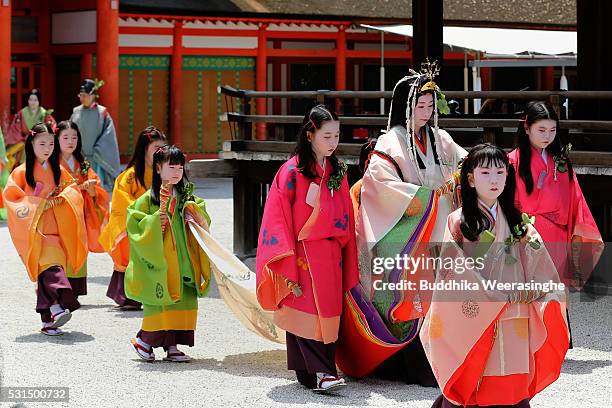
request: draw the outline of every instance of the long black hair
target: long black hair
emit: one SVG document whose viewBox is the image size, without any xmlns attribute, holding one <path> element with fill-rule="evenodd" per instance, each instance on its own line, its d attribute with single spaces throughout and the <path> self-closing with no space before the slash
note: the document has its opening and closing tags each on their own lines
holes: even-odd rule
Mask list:
<svg viewBox="0 0 612 408">
<path fill-rule="evenodd" d="M 164 146 L 160 148 L 154 153 L 152 167 L 153 165 L 153 173 L 151 189 L 151 200 L 155 205 L 159 205 L 160 201 L 159 197 L 159 193 L 162 182 L 160 174 L 157 167 L 161 168 L 162 164 L 167 163 L 171 165 L 178 165 L 185 166 L 186 159 L 184 154 L 177 146 L 173 145 L 171 146 Z M 185 167 L 184 169 L 182 179 L 174 186 L 179 194 L 183 193 L 188 182 L 188 180 Z"/>
<path fill-rule="evenodd" d="M 293 154 L 298 156 L 298 170 L 306 177 L 312 179 L 316 179 L 316 160 L 311 143 L 308 139 L 308 132 L 312 133 L 321 128 L 324 122 L 331 121 L 339 121 L 337 114 L 328 105 L 319 104 L 310 109 L 303 118 L 302 126 L 298 135 L 297 144 Z M 339 170 L 339 162 L 334 152 L 328 158 L 332 165 L 332 176 L 337 174 Z"/>
<path fill-rule="evenodd" d="M 54 139 L 54 148 L 52 153 L 47 160 L 53 172 L 54 180 L 56 187 L 60 184 L 61 175 L 60 162 L 60 155 L 59 143 L 55 134 L 52 128 L 49 124 L 42 123 L 38 123 L 32 127 L 32 128 L 25 140 L 25 150 L 26 182 L 30 187 L 35 188 L 36 186 L 36 181 L 34 175 L 34 167 L 37 160 L 33 146 L 33 142 L 37 135 L 44 133 L 49 133 Z"/>
<path fill-rule="evenodd" d="M 545 148 L 553 157 L 560 155 L 564 146 L 559 128 L 559 117 L 551 104 L 546 101 L 532 101 L 527 104 L 520 124 L 517 130 L 517 145 L 520 155 L 518 170 L 519 176 L 525 183 L 527 193 L 532 194 L 534 187 L 534 180 L 531 171 L 531 145 L 528 134 L 526 132 L 525 127 L 530 127 L 538 121 L 548 119 L 556 122 L 556 132 L 555 139 Z M 573 168 L 568 156 L 566 157 L 567 163 L 567 167 L 570 181 L 573 181 Z"/>
<path fill-rule="evenodd" d="M 406 109 L 408 105 L 412 100 L 408 101 L 409 92 L 412 85 L 415 81 L 419 83 L 415 84 L 418 90 L 429 81 L 424 75 L 413 79 L 403 79 L 398 82 L 395 87 L 392 94 L 390 115 L 389 120 L 389 129 L 399 125 L 406 128 L 407 124 Z M 433 91 L 419 92 L 415 92 L 413 97 L 417 102 L 419 97 L 428 94 L 433 94 Z"/>
<path fill-rule="evenodd" d="M 460 227 L 465 238 L 475 242 L 483 231 L 492 227 L 488 218 L 478 204 L 478 196 L 475 187 L 469 186 L 468 175 L 473 173 L 475 168 L 480 167 L 505 166 L 507 172 L 506 185 L 498 198 L 498 202 L 511 228 L 521 223 L 521 215 L 514 202 L 516 183 L 514 169 L 510 164 L 506 153 L 498 146 L 488 143 L 484 143 L 473 147 L 462 163 L 460 179 L 461 185 L 462 213 Z"/>
<path fill-rule="evenodd" d="M 76 123 L 69 120 L 65 120 L 58 123 L 57 128 L 57 138 L 59 144 L 59 139 L 62 131 L 64 130 L 71 129 L 75 130 L 77 135 L 77 144 L 75 149 L 72 154 L 79 164 L 82 164 L 85 160 L 85 159 L 82 153 L 82 140 L 80 131 Z"/>
<path fill-rule="evenodd" d="M 146 165 L 146 155 L 148 146 L 153 142 L 159 140 L 167 142 L 167 137 L 162 131 L 153 126 L 148 126 L 140 132 L 133 154 L 126 168 L 134 167 L 137 182 L 143 187 L 146 187 L 144 177 Z"/>
</svg>

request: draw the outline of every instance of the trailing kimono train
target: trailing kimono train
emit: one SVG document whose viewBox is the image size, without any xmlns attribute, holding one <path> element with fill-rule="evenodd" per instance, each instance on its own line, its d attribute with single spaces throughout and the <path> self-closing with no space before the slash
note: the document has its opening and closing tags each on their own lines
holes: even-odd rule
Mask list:
<svg viewBox="0 0 612 408">
<path fill-rule="evenodd" d="M 494 228 L 481 234 L 478 241 L 472 242 L 464 238 L 460 228 L 462 209 L 453 212 L 449 217 L 444 236 L 444 244 L 440 257 L 454 259 L 485 256 L 484 268 L 466 267 L 462 275 L 449 268 L 442 268 L 436 276 L 436 283 L 459 281 L 477 286 L 479 290 L 455 291 L 434 290 L 429 312 L 423 323 L 420 336 L 426 353 L 444 397 L 452 404 L 463 406 L 471 405 L 521 406 L 557 379 L 569 344 L 569 335 L 565 312 L 566 297 L 552 260 L 535 229 L 529 224 L 524 244 L 508 242 L 511 231 L 505 216 L 498 206 L 496 222 L 491 218 Z M 556 284 L 556 288 L 547 292 L 535 290 L 525 291 L 504 291 L 486 288 L 484 282 L 494 280 L 498 283 L 525 283 Z"/>
<path fill-rule="evenodd" d="M 429 64 L 422 73 L 412 72 L 412 76 L 400 80 L 394 90 L 387 132 L 379 138 L 362 180 L 353 187 L 353 195 L 357 208 L 356 227 L 361 283 L 350 290 L 345 296 L 341 335 L 338 344 L 337 362 L 342 371 L 353 377 L 368 376 L 397 352 L 406 353 L 404 360 L 410 360 L 411 367 L 404 361 L 398 368 L 389 368 L 394 378 L 409 372 L 416 373 L 411 377 L 404 377 L 406 382 L 432 386 L 435 382 L 419 344 L 410 350 L 404 348 L 416 339 L 429 304 L 417 291 L 389 290 L 373 290 L 376 281 L 386 284 L 400 282 L 407 279 L 411 281 L 433 280 L 433 271 L 421 267 L 408 277 L 404 269 L 394 268 L 381 274 L 372 273 L 374 258 L 393 258 L 397 256 L 411 258 L 429 255 L 432 247 L 441 242 L 447 216 L 458 205 L 454 187 L 458 179 L 458 164 L 467 152 L 455 143 L 448 133 L 437 127 L 438 109 L 446 104 L 443 95 L 432 79 L 438 73 L 435 64 Z M 416 108 L 421 109 L 422 97 L 429 97 L 429 103 L 433 105 L 432 118 L 416 126 Z M 420 141 L 416 134 L 422 134 Z"/>
<path fill-rule="evenodd" d="M 209 231 L 210 220 L 206 212 L 203 199 L 195 197 L 177 205 L 182 209 L 182 213 L 172 218 L 172 240 L 162 239 L 162 230 L 158 212 L 160 207 L 150 204 L 150 191 L 147 191 L 131 205 L 127 232 L 132 238 L 129 266 L 126 271 L 125 290 L 128 297 L 144 304 L 145 308 L 143 330 L 152 331 L 165 330 L 163 322 L 167 320 L 169 311 L 177 319 L 177 312 L 187 324 L 182 330 L 193 330 L 196 326 L 187 322 L 194 322 L 197 309 L 196 297 L 205 296 L 213 275 L 221 295 L 230 309 L 246 328 L 263 337 L 278 343 L 284 343 L 284 332 L 273 324 L 271 313 L 263 311 L 257 302 L 255 294 L 255 275 L 237 258 L 213 238 Z M 193 269 L 193 286 L 185 287 L 185 273 Z"/>
</svg>

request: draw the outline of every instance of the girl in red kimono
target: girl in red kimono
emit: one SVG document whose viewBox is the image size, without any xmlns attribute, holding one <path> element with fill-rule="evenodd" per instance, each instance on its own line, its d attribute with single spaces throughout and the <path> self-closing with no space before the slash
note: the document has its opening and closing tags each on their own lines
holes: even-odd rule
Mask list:
<svg viewBox="0 0 612 408">
<path fill-rule="evenodd" d="M 600 257 L 603 247 L 601 236 L 584 197 L 568 156 L 571 145 L 564 145 L 557 134 L 559 119 L 550 102 L 535 101 L 528 104 L 517 132 L 518 136 L 518 147 L 509 154 L 509 159 L 517 174 L 516 204 L 520 211 L 535 217 L 535 226 L 542 237 L 556 267 L 562 281 L 579 289 L 583 286 Z"/>
<path fill-rule="evenodd" d="M 109 195 L 101 185 L 99 178 L 82 154 L 82 146 L 81 135 L 77 125 L 70 121 L 63 121 L 58 124 L 57 133 L 61 154 L 60 163 L 72 176 L 76 180 L 84 201 L 84 219 L 87 230 L 87 242 L 89 251 L 99 253 L 104 251 L 98 241 L 99 236 L 102 226 L 108 221 L 109 205 Z M 75 277 L 69 277 L 74 293 L 78 296 L 87 294 L 87 264 L 85 263 L 82 269 L 78 271 Z"/>
<path fill-rule="evenodd" d="M 346 174 L 347 167 L 334 154 L 339 142 L 339 122 L 335 112 L 323 105 L 317 105 L 305 115 L 294 156 L 282 165 L 271 184 L 262 221 L 257 252 L 257 298 L 263 308 L 274 312 L 274 323 L 286 331 L 288 369 L 296 371 L 298 381 L 305 386 L 318 392 L 325 392 L 345 385 L 344 379 L 338 377 L 335 362 L 335 345 L 338 335 L 344 293 L 358 283 L 357 257 L 354 230 L 354 217 Z"/>
</svg>

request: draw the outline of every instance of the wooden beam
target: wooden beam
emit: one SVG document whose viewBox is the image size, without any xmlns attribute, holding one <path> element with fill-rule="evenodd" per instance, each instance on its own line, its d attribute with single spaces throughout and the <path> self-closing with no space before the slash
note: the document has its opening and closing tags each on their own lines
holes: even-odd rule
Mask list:
<svg viewBox="0 0 612 408">
<path fill-rule="evenodd" d="M 443 0 L 412 0 L 413 50 L 413 60 L 412 67 L 418 70 L 427 57 L 431 61 L 437 60 L 442 66 L 443 60 Z"/>
</svg>

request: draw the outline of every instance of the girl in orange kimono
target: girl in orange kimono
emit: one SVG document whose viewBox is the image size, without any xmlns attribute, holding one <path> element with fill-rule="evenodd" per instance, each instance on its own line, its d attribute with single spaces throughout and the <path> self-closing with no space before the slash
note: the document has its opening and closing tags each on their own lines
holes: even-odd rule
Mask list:
<svg viewBox="0 0 612 408">
<path fill-rule="evenodd" d="M 8 214 L 8 225 L 12 240 L 22 261 L 25 265 L 30 279 L 37 284 L 37 300 L 36 311 L 40 313 L 43 324 L 41 333 L 54 336 L 64 333 L 59 329 L 71 318 L 71 313 L 80 307 L 67 276 L 67 272 L 79 271 L 87 259 L 87 239 L 83 215 L 83 198 L 73 179 L 68 172 L 59 166 L 59 148 L 50 125 L 39 123 L 33 127 L 25 142 L 26 162 L 15 169 L 9 177 L 3 196 Z"/>
<path fill-rule="evenodd" d="M 358 283 L 357 257 L 354 230 L 354 215 L 346 175 L 346 165 L 333 156 L 339 140 L 339 122 L 337 116 L 325 105 L 317 105 L 304 118 L 295 155 L 281 166 L 271 186 L 263 216 L 258 244 L 256 264 L 256 292 L 259 303 L 265 310 L 274 311 L 274 323 L 286 331 L 288 369 L 296 371 L 298 382 L 318 392 L 326 392 L 345 385 L 344 379 L 338 377 L 335 361 L 335 353 L 345 293 Z"/>
<path fill-rule="evenodd" d="M 529 216 L 519 213 L 514 204 L 515 181 L 513 171 L 503 150 L 491 144 L 481 144 L 471 150 L 461 167 L 461 189 L 462 207 L 449 215 L 444 235 L 444 242 L 439 258 L 442 262 L 437 271 L 431 306 L 423 324 L 420 334 L 424 349 L 442 393 L 432 408 L 481 407 L 485 406 L 529 408 L 531 399 L 558 378 L 570 342 L 565 312 L 566 300 L 564 286 L 560 281 L 553 262 Z"/>
<path fill-rule="evenodd" d="M 85 224 L 87 228 L 87 240 L 89 251 L 99 253 L 104 251 L 98 241 L 102 226 L 108 221 L 109 205 L 109 195 L 103 188 L 97 175 L 83 155 L 81 149 L 81 135 L 77 125 L 70 121 L 63 121 L 58 124 L 57 135 L 61 154 L 60 165 L 68 171 L 76 181 L 83 196 L 84 208 L 83 206 Z M 76 277 L 68 277 L 76 296 L 87 295 L 87 262 L 82 269 L 75 274 Z"/>
<path fill-rule="evenodd" d="M 535 226 L 541 235 L 552 258 L 562 281 L 568 285 L 581 289 L 598 261 L 603 250 L 602 238 L 584 197 L 568 156 L 572 145 L 564 145 L 557 133 L 559 119 L 552 105 L 547 102 L 535 101 L 527 104 L 521 124 L 518 129 L 518 147 L 509 154 L 509 158 L 518 175 L 515 201 L 518 208 L 523 212 L 535 217 Z"/>
<path fill-rule="evenodd" d="M 152 169 L 153 155 L 157 149 L 167 144 L 167 139 L 164 133 L 153 126 L 149 126 L 140 132 L 133 155 L 126 168 L 116 179 L 112 195 L 110 216 L 108 222 L 100 234 L 99 242 L 103 248 L 113 259 L 114 268 L 107 292 L 107 296 L 115 301 L 119 308 L 123 310 L 138 310 L 142 307 L 139 302 L 126 297 L 124 286 L 124 279 L 125 271 L 129 262 L 130 247 L 126 231 L 127 207 L 150 188 L 152 180 Z"/>
</svg>

